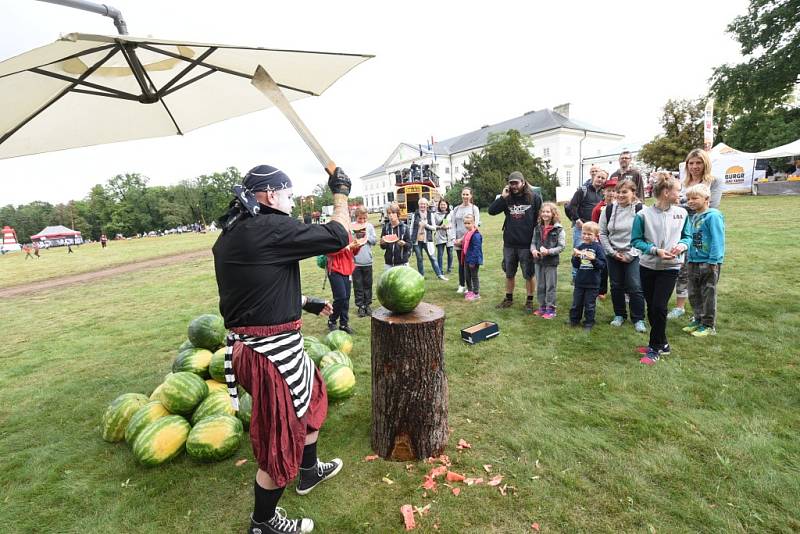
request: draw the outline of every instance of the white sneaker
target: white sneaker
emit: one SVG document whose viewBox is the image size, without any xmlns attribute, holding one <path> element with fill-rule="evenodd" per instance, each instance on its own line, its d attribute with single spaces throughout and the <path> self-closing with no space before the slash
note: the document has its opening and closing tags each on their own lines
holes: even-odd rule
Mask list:
<svg viewBox="0 0 800 534">
<path fill-rule="evenodd" d="M 448 278 L 443 275 L 439 275 L 438 278 L 443 281 L 449 281 L 449 278 Z"/>
<path fill-rule="evenodd" d="M 455 291 L 460 294 L 466 293 L 465 292 L 465 287 L 463 286 L 458 286 L 457 290 Z"/>
</svg>

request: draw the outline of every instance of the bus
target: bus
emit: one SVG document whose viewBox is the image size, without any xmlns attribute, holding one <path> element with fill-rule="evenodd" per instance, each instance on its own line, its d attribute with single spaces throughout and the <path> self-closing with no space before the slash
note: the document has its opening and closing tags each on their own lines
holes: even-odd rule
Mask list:
<svg viewBox="0 0 800 534">
<path fill-rule="evenodd" d="M 408 183 L 396 184 L 396 190 L 395 199 L 400 208 L 400 219 L 404 221 L 408 220 L 409 213 L 413 213 L 417 210 L 419 199 L 424 198 L 428 200 L 432 206 L 441 198 L 441 196 L 434 182 L 430 180 L 423 180 Z M 434 207 L 430 208 L 435 211 Z"/>
</svg>

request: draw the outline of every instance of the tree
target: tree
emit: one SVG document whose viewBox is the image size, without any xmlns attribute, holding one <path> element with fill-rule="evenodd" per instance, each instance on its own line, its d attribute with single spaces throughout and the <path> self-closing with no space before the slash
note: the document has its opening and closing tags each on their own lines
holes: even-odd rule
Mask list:
<svg viewBox="0 0 800 534">
<path fill-rule="evenodd" d="M 703 115 L 706 102 L 702 99 L 669 99 L 664 107 L 661 122 L 663 133 L 644 145 L 639 153 L 639 157 L 643 162 L 656 168 L 678 170 L 678 164 L 684 160 L 689 151 L 696 148 L 702 148 L 704 143 L 704 136 Z M 715 138 L 724 134 L 731 121 L 731 117 L 724 106 L 717 106 L 715 110 Z"/>
<path fill-rule="evenodd" d="M 533 156 L 531 151 L 534 143 L 515 129 L 502 133 L 490 134 L 486 148 L 481 153 L 473 153 L 464 167 L 466 172 L 465 182 L 473 189 L 474 202 L 480 206 L 488 206 L 505 186 L 508 175 L 514 171 L 520 171 L 529 184 L 540 187 L 543 199 L 554 199 L 557 183 L 557 177 L 549 171 L 549 162 Z"/>
<path fill-rule="evenodd" d="M 711 92 L 719 101 L 729 105 L 732 112 L 737 115 L 757 111 L 767 112 L 777 107 L 786 107 L 788 98 L 797 85 L 800 70 L 800 0 L 751 0 L 747 14 L 735 18 L 727 27 L 727 31 L 735 36 L 740 45 L 741 52 L 747 61 L 736 65 L 723 65 L 715 69 L 711 79 Z"/>
<path fill-rule="evenodd" d="M 741 116 L 726 130 L 723 141 L 730 146 L 745 152 L 757 152 L 792 142 L 800 136 L 800 109 L 789 109 L 778 108 L 767 112 L 754 111 Z"/>
</svg>

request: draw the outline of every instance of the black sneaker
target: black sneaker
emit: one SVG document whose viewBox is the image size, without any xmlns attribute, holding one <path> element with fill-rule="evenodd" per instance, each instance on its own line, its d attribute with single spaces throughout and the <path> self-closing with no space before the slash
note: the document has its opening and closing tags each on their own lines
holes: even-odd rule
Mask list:
<svg viewBox="0 0 800 534">
<path fill-rule="evenodd" d="M 513 300 L 505 299 L 499 303 L 496 307 L 498 309 L 503 309 L 511 307 L 513 304 Z"/>
<path fill-rule="evenodd" d="M 339 330 L 343 331 L 351 335 L 354 335 L 355 333 L 352 328 L 351 328 L 347 325 L 341 325 L 339 328 Z"/>
<path fill-rule="evenodd" d="M 524 307 L 525 312 L 529 314 L 532 314 L 535 310 L 534 304 L 532 300 L 526 300 Z"/>
<path fill-rule="evenodd" d="M 366 313 L 364 308 L 359 306 L 357 314 L 359 318 L 362 318 L 366 316 Z"/>
<path fill-rule="evenodd" d="M 337 326 L 335 322 L 328 321 L 328 328 L 329 332 L 331 332 L 337 330 Z"/>
<path fill-rule="evenodd" d="M 249 534 L 301 534 L 313 532 L 314 527 L 313 520 L 308 518 L 292 519 L 287 519 L 284 508 L 277 507 L 274 515 L 269 521 L 262 523 L 255 522 L 251 517 L 251 522 Z"/>
<path fill-rule="evenodd" d="M 368 305 L 364 307 L 364 309 L 366 316 L 371 316 L 372 312 L 372 310 L 370 306 Z"/>
<path fill-rule="evenodd" d="M 299 495 L 306 495 L 317 485 L 321 482 L 334 476 L 340 471 L 343 465 L 342 459 L 335 458 L 329 462 L 321 462 L 317 459 L 317 465 L 308 469 L 300 468 L 300 478 L 296 490 Z"/>
</svg>

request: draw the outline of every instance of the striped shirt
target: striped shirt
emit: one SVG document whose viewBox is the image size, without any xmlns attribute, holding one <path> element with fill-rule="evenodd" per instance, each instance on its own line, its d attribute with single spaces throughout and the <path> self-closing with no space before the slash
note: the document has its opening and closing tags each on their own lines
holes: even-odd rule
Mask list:
<svg viewBox="0 0 800 534">
<path fill-rule="evenodd" d="M 297 417 L 301 418 L 306 412 L 309 407 L 313 389 L 314 363 L 305 353 L 302 334 L 297 330 L 263 337 L 229 332 L 226 341 L 226 348 L 224 365 L 226 382 L 234 409 L 238 411 L 239 407 L 237 386 L 232 363 L 233 346 L 238 341 L 270 360 L 275 366 L 288 386 Z"/>
</svg>

